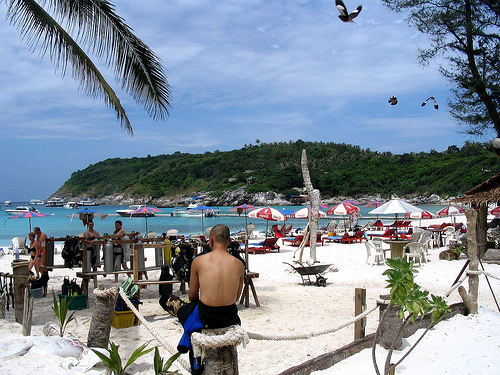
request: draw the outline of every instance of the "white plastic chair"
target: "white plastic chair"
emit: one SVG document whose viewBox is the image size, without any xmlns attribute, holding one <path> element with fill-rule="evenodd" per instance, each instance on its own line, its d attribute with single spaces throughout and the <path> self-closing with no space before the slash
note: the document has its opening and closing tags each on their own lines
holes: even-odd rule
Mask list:
<svg viewBox="0 0 500 375">
<path fill-rule="evenodd" d="M 446 226 L 447 227 L 443 228 L 444 244 L 447 247 L 451 240 L 456 240 L 455 233 L 455 228 L 452 226 Z"/>
<path fill-rule="evenodd" d="M 19 254 L 28 254 L 28 249 L 26 246 L 26 237 L 14 237 L 12 240 L 12 250 L 15 255 L 17 249 L 19 252 Z"/>
<path fill-rule="evenodd" d="M 370 264 L 373 266 L 375 262 L 376 262 L 378 266 L 380 263 L 385 264 L 385 259 L 384 252 L 380 249 L 375 246 L 371 243 L 367 241 L 366 240 L 365 245 L 367 252 L 367 257 L 366 264 Z"/>
<path fill-rule="evenodd" d="M 422 244 L 418 242 L 410 242 L 404 246 L 403 251 L 406 255 L 408 262 L 411 258 L 416 263 L 417 259 L 419 263 L 420 268 L 425 260 L 424 252 L 424 248 Z M 407 250 L 410 252 L 406 253 L 406 251 Z"/>
<path fill-rule="evenodd" d="M 427 255 L 429 254 L 429 250 L 433 245 L 434 244 L 432 236 L 432 232 L 428 231 L 423 231 L 425 232 L 422 232 L 421 236 L 417 242 L 421 243 L 422 244 Z"/>
</svg>

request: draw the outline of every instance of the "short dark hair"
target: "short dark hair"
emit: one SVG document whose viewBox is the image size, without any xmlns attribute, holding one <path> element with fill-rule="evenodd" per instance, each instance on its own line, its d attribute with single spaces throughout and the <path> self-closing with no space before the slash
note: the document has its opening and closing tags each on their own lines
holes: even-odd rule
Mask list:
<svg viewBox="0 0 500 375">
<path fill-rule="evenodd" d="M 230 233 L 229 229 L 226 225 L 222 224 L 218 224 L 212 228 L 209 235 L 214 237 L 215 242 L 220 243 L 226 245 L 229 243 L 230 237 Z"/>
<path fill-rule="evenodd" d="M 118 223 L 121 225 L 122 225 L 122 221 L 121 220 L 117 220 L 116 219 L 115 224 Z"/>
</svg>

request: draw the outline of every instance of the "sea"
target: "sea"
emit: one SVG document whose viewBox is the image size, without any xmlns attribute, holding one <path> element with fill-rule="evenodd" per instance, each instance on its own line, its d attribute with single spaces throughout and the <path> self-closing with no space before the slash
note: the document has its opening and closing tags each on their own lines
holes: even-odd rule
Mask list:
<svg viewBox="0 0 500 375">
<path fill-rule="evenodd" d="M 29 204 L 25 202 L 12 202 L 12 206 L 6 208 L 3 204 L 0 208 L 0 247 L 6 249 L 12 246 L 12 238 L 17 237 L 28 237 L 31 222 L 31 230 L 37 226 L 50 237 L 61 238 L 68 236 L 75 236 L 84 232 L 86 228 L 78 217 L 71 218 L 70 216 L 85 208 L 81 205 L 79 209 L 67 209 L 63 207 L 46 207 L 42 205 L 33 206 L 41 213 L 49 215 L 45 217 L 9 219 L 13 216 L 4 211 L 7 209 Z M 170 215 L 176 210 L 185 208 L 163 208 L 155 216 L 147 218 L 148 232 L 155 232 L 159 235 L 166 232 L 170 229 L 177 229 L 179 234 L 186 236 L 203 233 L 206 228 L 219 224 L 226 224 L 233 234 L 245 228 L 246 224 L 255 224 L 255 231 L 265 231 L 266 227 L 270 227 L 277 222 L 245 217 L 245 213 L 239 214 L 227 211 L 233 207 L 219 207 L 220 215 L 212 217 L 179 217 Z M 142 217 L 123 217 L 117 214 L 116 210 L 129 208 L 128 206 L 118 205 L 99 205 L 99 206 L 86 207 L 109 215 L 104 219 L 94 218 L 94 227 L 101 235 L 113 233 L 115 220 L 122 220 L 123 228 L 128 232 L 135 231 L 146 234 L 146 219 Z M 376 219 L 376 215 L 368 214 L 374 207 L 366 207 L 358 204 L 362 218 L 358 219 L 361 226 L 368 221 Z M 306 227 L 307 219 L 288 219 L 286 223 L 296 229 Z M 447 205 L 432 204 L 426 204 L 417 207 L 435 213 Z M 319 218 L 319 227 L 326 227 L 330 220 L 344 220 L 343 216 Z M 305 206 L 270 206 L 291 213 Z M 395 216 L 378 216 L 382 221 L 389 223 L 394 221 Z"/>
</svg>

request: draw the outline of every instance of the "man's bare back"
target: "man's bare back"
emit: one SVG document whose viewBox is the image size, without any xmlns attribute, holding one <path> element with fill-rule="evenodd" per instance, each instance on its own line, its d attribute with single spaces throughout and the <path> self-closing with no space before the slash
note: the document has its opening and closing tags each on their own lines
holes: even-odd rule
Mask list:
<svg viewBox="0 0 500 375">
<path fill-rule="evenodd" d="M 212 234 L 210 237 L 210 243 L 212 251 L 208 253 L 195 258 L 192 263 L 189 294 L 189 298 L 192 302 L 198 299 L 205 305 L 215 307 L 233 305 L 238 299 L 242 290 L 244 278 L 244 267 L 241 261 L 229 254 L 226 250 L 228 243 L 224 243 L 216 242 Z"/>
</svg>

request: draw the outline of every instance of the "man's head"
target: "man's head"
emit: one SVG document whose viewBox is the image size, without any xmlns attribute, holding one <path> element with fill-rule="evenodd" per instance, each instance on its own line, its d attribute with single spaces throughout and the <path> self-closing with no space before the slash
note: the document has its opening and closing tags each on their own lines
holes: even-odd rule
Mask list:
<svg viewBox="0 0 500 375">
<path fill-rule="evenodd" d="M 88 226 L 88 230 L 91 231 L 94 229 L 94 225 L 93 221 L 89 221 L 87 224 Z"/>
<path fill-rule="evenodd" d="M 211 229 L 210 234 L 210 243 L 214 242 L 217 243 L 227 246 L 230 242 L 230 233 L 229 229 L 226 225 L 220 224 L 218 224 Z"/>
<path fill-rule="evenodd" d="M 34 227 L 33 231 L 37 236 L 40 235 L 41 231 L 39 227 Z"/>
<path fill-rule="evenodd" d="M 115 229 L 118 230 L 122 229 L 122 221 L 120 220 L 116 220 L 115 223 Z"/>
</svg>

